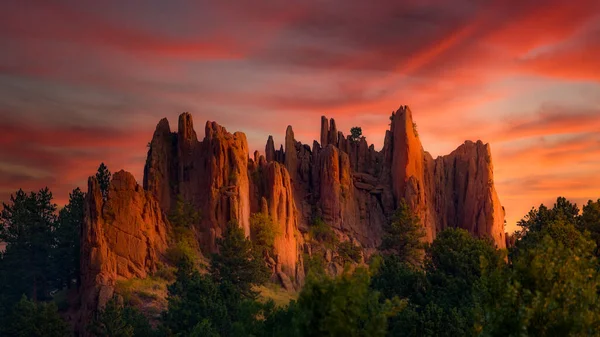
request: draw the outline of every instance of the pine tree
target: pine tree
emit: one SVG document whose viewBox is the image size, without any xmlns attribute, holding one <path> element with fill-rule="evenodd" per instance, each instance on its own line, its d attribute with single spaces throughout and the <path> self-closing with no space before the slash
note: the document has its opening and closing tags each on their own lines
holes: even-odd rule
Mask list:
<svg viewBox="0 0 600 337">
<path fill-rule="evenodd" d="M 97 179 L 104 199 L 106 200 L 108 196 L 108 192 L 110 184 L 111 178 L 111 173 L 103 162 L 100 165 L 96 174 Z"/>
<path fill-rule="evenodd" d="M 414 265 L 418 265 L 423 254 L 424 247 L 422 241 L 425 234 L 418 217 L 411 210 L 403 199 L 399 205 L 390 222 L 384 226 L 384 233 L 380 249 L 386 252 L 391 253 L 397 256 L 403 261 Z"/>
<path fill-rule="evenodd" d="M 216 282 L 221 283 L 228 282 L 243 296 L 247 298 L 254 298 L 258 295 L 252 290 L 252 286 L 265 283 L 270 275 L 270 271 L 266 265 L 262 257 L 262 252 L 258 249 L 254 249 L 253 244 L 245 235 L 243 229 L 235 222 L 228 223 L 222 238 L 218 239 L 219 254 L 213 254 L 211 261 L 210 270 Z"/>
<path fill-rule="evenodd" d="M 146 317 L 137 309 L 133 307 L 124 305 L 120 303 L 117 297 L 113 297 L 108 302 L 104 308 L 97 313 L 90 324 L 88 330 L 93 336 L 100 337 L 148 337 L 157 334 L 152 328 Z"/>
<path fill-rule="evenodd" d="M 56 272 L 57 286 L 60 288 L 65 286 L 70 287 L 75 279 L 77 284 L 79 284 L 80 237 L 80 232 L 84 219 L 84 209 L 85 193 L 76 187 L 69 196 L 69 202 L 59 213 L 56 230 L 57 244 L 54 250 L 53 258 Z"/>
<path fill-rule="evenodd" d="M 56 306 L 52 303 L 36 303 L 23 296 L 19 302 L 13 307 L 9 317 L 0 327 L 0 335 L 8 337 L 19 337 L 23 336 L 32 337 L 63 337 L 69 335 L 67 325 L 59 315 Z"/>
<path fill-rule="evenodd" d="M 56 219 L 56 206 L 52 201 L 52 194 L 47 187 L 36 193 L 27 194 L 21 190 L 17 191 L 15 195 L 11 195 L 11 200 L 10 204 L 3 203 L 3 209 L 0 215 L 0 240 L 7 243 L 4 259 L 18 258 L 19 263 L 14 263 L 14 269 L 11 278 L 16 284 L 14 289 L 26 289 L 26 293 L 36 302 L 39 296 L 48 297 L 52 272 L 51 256 L 52 250 L 56 243 L 55 229 Z"/>
</svg>

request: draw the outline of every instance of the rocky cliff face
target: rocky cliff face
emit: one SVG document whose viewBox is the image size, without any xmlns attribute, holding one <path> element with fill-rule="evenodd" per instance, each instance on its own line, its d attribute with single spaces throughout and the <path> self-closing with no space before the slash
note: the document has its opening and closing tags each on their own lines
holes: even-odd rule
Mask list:
<svg viewBox="0 0 600 337">
<path fill-rule="evenodd" d="M 192 116 L 188 113 L 184 113 L 179 117 L 178 131 L 172 134 L 167 120 L 162 120 L 158 125 L 152 139 L 144 172 L 144 188 L 153 194 L 160 204 L 164 212 L 168 214 L 178 195 L 195 206 L 201 211 L 202 221 L 198 229 L 200 233 L 202 247 L 211 252 L 215 251 L 215 238 L 219 236 L 228 221 L 235 220 L 249 233 L 250 199 L 248 172 L 248 147 L 245 135 L 239 132 L 231 134 L 223 127 L 213 122 L 206 122 L 204 140 L 200 143 L 193 128 Z"/>
<path fill-rule="evenodd" d="M 403 199 L 420 218 L 429 242 L 442 230 L 449 227 L 461 227 L 478 236 L 492 238 L 499 248 L 506 246 L 503 228 L 504 214 L 493 185 L 493 171 L 489 146 L 479 142 L 467 142 L 449 155 L 433 159 L 422 147 L 410 109 L 404 106 L 392 114 L 390 130 L 386 132 L 383 149 L 377 152 L 364 138 L 354 139 L 338 131 L 335 121 L 322 117 L 320 142 L 314 141 L 311 147 L 296 140 L 291 125 L 287 128 L 285 138 L 277 151 L 273 136 L 267 139 L 264 156 L 256 152 L 250 160 L 245 134 L 238 132 L 232 134 L 214 122 L 206 123 L 204 140 L 198 142 L 190 113 L 181 114 L 177 132 L 171 132 L 167 120 L 160 120 L 152 140 L 144 173 L 144 188 L 156 198 L 164 211 L 168 213 L 178 194 L 202 212 L 202 222 L 198 225 L 203 249 L 215 252 L 215 241 L 228 221 L 235 220 L 249 233 L 249 220 L 251 213 L 266 211 L 279 227 L 281 235 L 276 241 L 276 265 L 292 280 L 301 281 L 301 257 L 308 249 L 303 242 L 316 218 L 320 218 L 333 228 L 341 240 L 350 240 L 362 247 L 365 252 L 373 252 L 381 241 L 383 226 Z"/>
<path fill-rule="evenodd" d="M 138 185 L 131 174 L 121 171 L 114 174 L 107 200 L 103 200 L 97 181 L 93 177 L 89 179 L 85 225 L 82 231 L 82 322 L 86 321 L 94 310 L 104 305 L 114 292 L 115 281 L 120 278 L 145 277 L 154 270 L 167 246 L 169 225 L 166 217 L 179 195 L 201 212 L 202 219 L 197 226 L 201 248 L 207 252 L 216 252 L 215 241 L 228 221 L 237 221 L 249 236 L 251 214 L 260 212 L 269 216 L 277 228 L 273 256 L 266 257 L 277 279 L 288 289 L 296 288 L 303 283 L 304 274 L 303 259 L 304 254 L 322 254 L 333 269 L 341 269 L 334 260 L 335 254 L 330 248 L 314 247 L 309 234 L 311 228 L 318 218 L 331 227 L 340 241 L 349 241 L 361 247 L 364 255 L 373 253 L 381 242 L 382 228 L 401 201 L 405 201 L 419 217 L 430 242 L 442 229 L 460 227 L 479 237 L 491 237 L 500 249 L 507 245 L 504 230 L 504 213 L 494 187 L 490 146 L 481 142 L 466 142 L 450 154 L 433 159 L 431 155 L 423 150 L 410 109 L 404 106 L 392 114 L 390 128 L 385 134 L 383 150 L 377 151 L 364 138 L 354 139 L 338 131 L 335 121 L 322 117 L 320 142 L 314 141 L 311 147 L 296 140 L 291 125 L 287 128 L 284 142 L 277 151 L 273 137 L 268 137 L 264 156 L 256 152 L 249 158 L 246 136 L 241 132 L 230 133 L 223 127 L 213 122 L 206 122 L 204 140 L 198 141 L 191 115 L 186 112 L 179 117 L 177 132 L 172 132 L 166 119 L 159 121 L 152 139 L 144 171 L 143 189 Z"/>
<path fill-rule="evenodd" d="M 392 114 L 390 130 L 386 132 L 383 149 L 379 152 L 363 138 L 356 140 L 338 131 L 335 121 L 322 117 L 320 143 L 314 142 L 312 148 L 295 141 L 291 127 L 286 131 L 285 150 L 283 155 L 272 154 L 267 156 L 268 160 L 278 161 L 285 164 L 292 177 L 296 205 L 299 210 L 298 218 L 300 231 L 307 232 L 314 218 L 321 218 L 336 230 L 341 239 L 357 240 L 363 248 L 373 249 L 379 246 L 383 225 L 403 199 L 419 217 L 426 232 L 426 241 L 432 241 L 438 232 L 450 227 L 464 228 L 476 236 L 492 238 L 498 247 L 505 248 L 504 227 L 504 212 L 494 188 L 490 148 L 481 142 L 467 142 L 449 155 L 433 159 L 430 154 L 423 150 L 410 109 L 404 105 Z M 274 150 L 273 139 L 269 138 L 266 148 L 268 153 Z"/>
<path fill-rule="evenodd" d="M 109 189 L 108 197 L 104 201 L 96 177 L 91 177 L 88 182 L 88 191 L 85 203 L 85 218 L 81 241 L 82 252 L 81 263 L 81 279 L 82 315 L 80 321 L 84 328 L 94 311 L 104 306 L 113 295 L 116 279 L 144 278 L 150 273 L 156 271 L 156 267 L 167 247 L 168 229 L 168 222 L 159 204 L 152 195 L 137 184 L 133 176 L 129 172 L 121 171 L 114 174 Z"/>
</svg>

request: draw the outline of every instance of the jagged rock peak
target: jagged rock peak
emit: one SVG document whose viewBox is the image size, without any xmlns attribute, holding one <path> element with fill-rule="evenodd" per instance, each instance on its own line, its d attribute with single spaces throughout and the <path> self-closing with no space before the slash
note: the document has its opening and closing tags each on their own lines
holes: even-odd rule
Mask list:
<svg viewBox="0 0 600 337">
<path fill-rule="evenodd" d="M 167 118 L 162 118 L 157 125 L 155 132 L 155 136 L 157 134 L 161 135 L 170 134 L 171 132 L 170 126 L 169 122 Z"/>
<path fill-rule="evenodd" d="M 179 117 L 178 128 L 178 132 L 180 139 L 191 141 L 197 141 L 197 137 L 193 125 L 193 120 L 191 114 L 188 112 L 183 112 Z"/>
<path fill-rule="evenodd" d="M 320 143 L 321 147 L 325 147 L 328 143 L 329 135 L 329 123 L 328 119 L 324 116 L 322 116 L 321 119 L 321 126 L 320 139 Z"/>
<path fill-rule="evenodd" d="M 95 311 L 103 307 L 113 295 L 117 279 L 144 278 L 149 274 L 156 271 L 162 256 L 166 250 L 169 226 L 168 221 L 159 204 L 150 193 L 139 186 L 131 173 L 121 170 L 113 175 L 106 200 L 104 200 L 97 179 L 91 176 L 88 181 L 88 190 L 84 206 L 85 218 L 81 232 L 81 284 L 80 291 L 82 302 L 78 327 L 81 335 L 87 336 L 85 329 Z"/>
<path fill-rule="evenodd" d="M 265 153 L 266 161 L 269 162 L 275 160 L 275 150 L 274 141 L 272 135 L 269 135 L 266 146 L 265 147 Z"/>
<path fill-rule="evenodd" d="M 285 145 L 285 166 L 288 172 L 292 181 L 296 180 L 297 163 L 296 142 L 294 138 L 294 134 L 292 126 L 288 126 L 286 130 Z"/>
</svg>

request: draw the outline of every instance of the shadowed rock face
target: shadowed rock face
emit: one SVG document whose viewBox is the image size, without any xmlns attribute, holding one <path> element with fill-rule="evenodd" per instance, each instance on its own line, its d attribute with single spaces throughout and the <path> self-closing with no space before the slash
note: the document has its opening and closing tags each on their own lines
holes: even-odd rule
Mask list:
<svg viewBox="0 0 600 337">
<path fill-rule="evenodd" d="M 81 262 L 81 285 L 82 307 L 80 320 L 83 330 L 95 310 L 104 306 L 113 295 L 116 279 L 144 278 L 150 273 L 155 272 L 158 264 L 167 247 L 168 229 L 168 222 L 159 204 L 151 194 L 138 185 L 130 172 L 118 171 L 112 178 L 107 199 L 103 200 L 99 185 L 95 177 L 91 177 L 88 182 L 88 191 L 85 203 L 85 218 L 81 240 L 82 253 Z"/>
</svg>

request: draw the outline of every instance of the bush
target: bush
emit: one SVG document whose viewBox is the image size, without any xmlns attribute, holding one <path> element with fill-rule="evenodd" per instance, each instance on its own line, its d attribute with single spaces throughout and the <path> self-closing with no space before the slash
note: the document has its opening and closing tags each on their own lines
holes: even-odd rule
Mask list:
<svg viewBox="0 0 600 337">
<path fill-rule="evenodd" d="M 191 245 L 185 242 L 181 241 L 168 247 L 165 254 L 168 262 L 176 266 L 183 258 L 188 259 L 192 261 L 196 261 L 198 253 L 194 249 Z"/>
<path fill-rule="evenodd" d="M 272 253 L 273 251 L 275 238 L 280 235 L 279 231 L 277 227 L 273 222 L 271 218 L 267 214 L 261 213 L 253 213 L 250 218 L 250 227 L 251 235 L 253 242 L 256 247 L 264 252 Z"/>
<path fill-rule="evenodd" d="M 60 337 L 68 335 L 67 325 L 58 314 L 57 308 L 54 303 L 36 303 L 23 296 L 19 302 L 13 307 L 10 315 L 6 321 L 0 327 L 0 335 L 4 336 L 51 337 Z"/>
<path fill-rule="evenodd" d="M 314 222 L 312 226 L 310 227 L 309 234 L 312 240 L 315 240 L 323 244 L 328 248 L 333 249 L 337 246 L 338 242 L 337 236 L 331 227 L 327 224 L 321 219 L 317 218 Z"/>
<path fill-rule="evenodd" d="M 360 263 L 362 255 L 361 247 L 354 245 L 351 241 L 346 241 L 338 244 L 338 252 L 339 256 L 343 263 L 351 262 Z"/>
<path fill-rule="evenodd" d="M 322 255 L 315 255 L 311 256 L 305 253 L 303 256 L 305 275 L 312 275 L 318 277 L 325 276 L 326 274 L 325 264 L 325 260 Z"/>
</svg>

